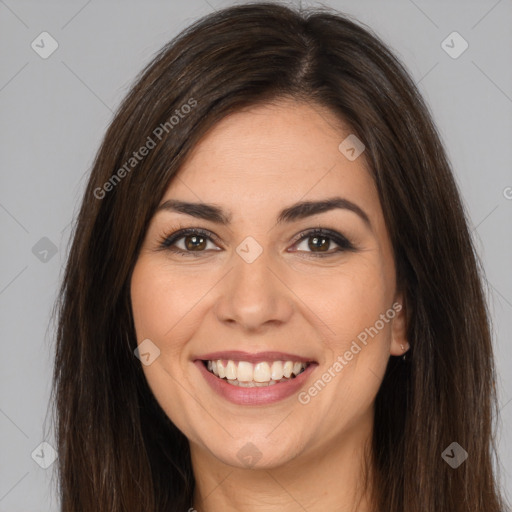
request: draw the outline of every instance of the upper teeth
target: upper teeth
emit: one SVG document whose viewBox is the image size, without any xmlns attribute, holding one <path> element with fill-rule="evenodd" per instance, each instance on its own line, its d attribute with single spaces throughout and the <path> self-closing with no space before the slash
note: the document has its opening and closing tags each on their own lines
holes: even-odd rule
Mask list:
<svg viewBox="0 0 512 512">
<path fill-rule="evenodd" d="M 303 371 L 306 367 L 307 363 L 301 362 L 285 361 L 259 362 L 255 364 L 244 361 L 240 361 L 236 362 L 232 360 L 209 360 L 207 363 L 207 369 L 219 377 L 242 382 L 250 382 L 252 381 L 261 383 L 273 381 L 277 381 L 283 378 L 290 378 L 292 374 L 297 375 Z"/>
</svg>

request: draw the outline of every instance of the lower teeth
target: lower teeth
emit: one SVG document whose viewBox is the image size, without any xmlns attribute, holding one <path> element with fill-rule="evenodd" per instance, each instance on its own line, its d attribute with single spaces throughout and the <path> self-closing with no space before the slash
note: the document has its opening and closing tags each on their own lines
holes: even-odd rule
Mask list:
<svg viewBox="0 0 512 512">
<path fill-rule="evenodd" d="M 246 382 L 235 380 L 224 379 L 223 380 L 233 385 L 241 387 L 264 387 L 273 385 L 291 380 L 291 378 L 283 378 L 277 381 L 273 380 L 266 382 L 256 382 L 254 381 Z"/>
</svg>

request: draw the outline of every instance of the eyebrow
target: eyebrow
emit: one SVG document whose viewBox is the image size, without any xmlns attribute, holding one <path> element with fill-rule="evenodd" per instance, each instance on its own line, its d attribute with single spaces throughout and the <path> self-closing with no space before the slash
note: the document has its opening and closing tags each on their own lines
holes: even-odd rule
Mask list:
<svg viewBox="0 0 512 512">
<path fill-rule="evenodd" d="M 301 219 L 335 209 L 343 209 L 351 211 L 359 216 L 371 230 L 371 225 L 369 217 L 363 209 L 356 204 L 344 198 L 338 197 L 333 197 L 326 200 L 298 202 L 282 210 L 277 217 L 277 224 L 285 222 L 289 223 Z M 172 211 L 188 215 L 220 224 L 226 225 L 230 224 L 232 217 L 230 213 L 225 212 L 219 207 L 213 204 L 203 203 L 194 203 L 182 201 L 174 199 L 170 199 L 159 205 L 156 212 L 163 211 Z"/>
</svg>

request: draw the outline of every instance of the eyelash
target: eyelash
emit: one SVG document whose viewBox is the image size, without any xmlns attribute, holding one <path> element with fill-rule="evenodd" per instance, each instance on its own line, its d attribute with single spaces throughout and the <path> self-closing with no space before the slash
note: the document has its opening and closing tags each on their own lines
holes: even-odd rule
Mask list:
<svg viewBox="0 0 512 512">
<path fill-rule="evenodd" d="M 168 250 L 183 256 L 199 257 L 207 250 L 199 251 L 185 251 L 174 246 L 176 242 L 187 236 L 193 235 L 205 237 L 207 240 L 219 243 L 218 237 L 211 232 L 207 230 L 199 228 L 187 228 L 180 229 L 162 237 L 159 242 L 159 250 Z M 308 251 L 299 251 L 306 252 L 314 257 L 326 257 L 347 251 L 354 252 L 356 249 L 346 237 L 335 231 L 323 228 L 313 228 L 300 234 L 293 243 L 293 247 L 306 239 L 316 236 L 326 238 L 332 241 L 338 246 L 335 251 L 325 252 L 327 253 Z"/>
</svg>

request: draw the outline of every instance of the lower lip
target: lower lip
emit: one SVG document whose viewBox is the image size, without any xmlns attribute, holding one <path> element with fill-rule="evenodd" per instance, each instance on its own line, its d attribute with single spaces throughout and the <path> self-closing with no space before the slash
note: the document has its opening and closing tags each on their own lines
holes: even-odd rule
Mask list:
<svg viewBox="0 0 512 512">
<path fill-rule="evenodd" d="M 294 378 L 284 382 L 266 386 L 246 388 L 237 386 L 229 383 L 224 379 L 219 378 L 207 370 L 202 360 L 196 360 L 194 362 L 207 382 L 214 391 L 229 401 L 238 405 L 265 405 L 274 403 L 289 397 L 297 392 L 305 383 L 311 373 L 318 364 L 312 362 L 304 371 Z"/>
</svg>

